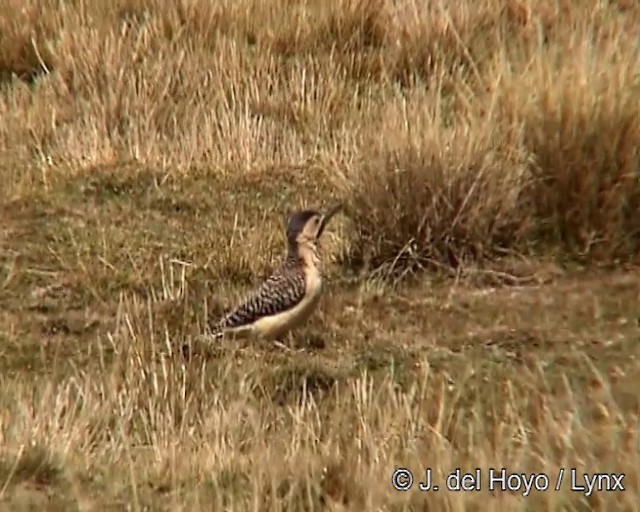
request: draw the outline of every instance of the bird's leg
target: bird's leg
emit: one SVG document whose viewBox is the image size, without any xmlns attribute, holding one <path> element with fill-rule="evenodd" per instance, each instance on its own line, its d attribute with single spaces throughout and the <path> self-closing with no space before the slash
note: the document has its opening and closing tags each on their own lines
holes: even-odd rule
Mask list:
<svg viewBox="0 0 640 512">
<path fill-rule="evenodd" d="M 279 348 L 287 351 L 291 351 L 291 349 L 284 343 L 276 339 L 273 342 L 274 345 Z"/>
<path fill-rule="evenodd" d="M 284 337 L 280 336 L 272 341 L 275 346 L 286 351 L 291 352 L 292 350 L 291 346 L 294 346 L 294 338 L 292 332 L 287 332 Z"/>
</svg>

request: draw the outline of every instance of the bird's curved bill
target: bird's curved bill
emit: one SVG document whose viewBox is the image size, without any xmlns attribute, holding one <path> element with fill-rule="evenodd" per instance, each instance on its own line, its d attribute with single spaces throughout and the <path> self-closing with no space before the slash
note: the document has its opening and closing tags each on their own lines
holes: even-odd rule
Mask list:
<svg viewBox="0 0 640 512">
<path fill-rule="evenodd" d="M 331 209 L 326 213 L 324 215 L 321 222 L 321 225 L 318 231 L 318 238 L 322 234 L 326 226 L 332 217 L 338 213 L 343 210 L 343 205 L 339 204 Z"/>
</svg>

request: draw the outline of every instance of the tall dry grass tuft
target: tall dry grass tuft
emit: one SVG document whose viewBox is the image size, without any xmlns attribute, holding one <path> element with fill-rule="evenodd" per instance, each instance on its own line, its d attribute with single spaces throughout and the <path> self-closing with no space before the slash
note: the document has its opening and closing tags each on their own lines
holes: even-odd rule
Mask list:
<svg viewBox="0 0 640 512">
<path fill-rule="evenodd" d="M 526 66 L 498 64 L 496 74 L 500 74 L 500 96 L 499 109 L 507 121 L 521 123 L 523 127 L 523 141 L 535 161 L 532 167 L 533 186 L 530 192 L 531 215 L 536 226 L 536 235 L 543 240 L 564 245 L 585 256 L 595 255 L 607 259 L 637 254 L 639 237 L 636 214 L 640 205 L 640 80 L 639 70 L 640 58 L 637 44 L 625 39 L 622 34 L 603 42 L 596 30 L 593 41 L 586 38 L 555 47 L 542 49 L 531 57 Z"/>
<path fill-rule="evenodd" d="M 454 266 L 470 261 L 495 256 L 503 248 L 508 249 L 527 237 L 528 219 L 523 207 L 530 179 L 528 155 L 522 142 L 522 135 L 517 126 L 503 128 L 495 112 L 488 112 L 484 118 L 467 116 L 449 124 L 439 98 L 440 88 L 431 93 L 417 93 L 409 97 L 399 96 L 393 104 L 382 111 L 378 122 L 372 127 L 368 146 L 370 150 L 363 158 L 363 163 L 346 170 L 337 180 L 350 198 L 351 213 L 356 219 L 357 240 L 363 245 L 353 250 L 352 255 L 370 258 L 375 266 L 385 262 L 424 264 L 429 261 Z"/>
<path fill-rule="evenodd" d="M 396 264 L 409 260 L 418 265 L 429 262 L 449 267 L 472 261 L 479 263 L 509 251 L 527 252 L 555 247 L 565 248 L 576 258 L 605 261 L 637 257 L 640 232 L 634 219 L 640 205 L 640 138 L 640 95 L 638 31 L 614 9 L 597 8 L 588 14 L 566 1 L 554 11 L 547 5 L 534 9 L 513 1 L 490 25 L 474 18 L 495 44 L 484 54 L 464 43 L 466 66 L 458 65 L 456 59 L 441 60 L 422 89 L 417 85 L 408 91 L 388 95 L 386 103 L 370 115 L 362 140 L 363 151 L 358 164 L 346 165 L 334 179 L 351 199 L 358 240 L 351 253 L 355 260 L 363 259 L 365 251 L 374 264 Z M 556 30 L 560 15 L 568 15 L 573 27 L 570 32 Z"/>
</svg>

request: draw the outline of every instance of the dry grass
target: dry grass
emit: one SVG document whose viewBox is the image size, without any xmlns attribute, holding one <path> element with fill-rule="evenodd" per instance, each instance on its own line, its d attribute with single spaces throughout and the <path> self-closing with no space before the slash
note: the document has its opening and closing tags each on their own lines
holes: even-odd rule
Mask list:
<svg viewBox="0 0 640 512">
<path fill-rule="evenodd" d="M 463 0 L 457 2 L 325 1 L 8 0 L 0 10 L 0 510 L 193 510 L 636 510 L 639 497 L 640 281 L 631 266 L 638 259 L 640 191 L 640 8 L 631 1 Z M 290 352 L 264 346 L 192 347 L 206 317 L 238 297 L 268 271 L 281 252 L 283 216 L 296 206 L 329 204 L 340 198 L 349 211 L 326 235 L 331 287 L 315 320 L 293 339 Z M 489 492 L 488 467 L 549 474 L 552 488 L 559 468 L 568 470 L 560 492 Z M 570 470 L 625 473 L 626 492 L 572 492 Z M 433 471 L 440 493 L 394 492 L 390 477 L 397 466 Z M 457 468 L 484 471 L 481 492 L 449 492 L 442 489 L 445 474 Z"/>
</svg>

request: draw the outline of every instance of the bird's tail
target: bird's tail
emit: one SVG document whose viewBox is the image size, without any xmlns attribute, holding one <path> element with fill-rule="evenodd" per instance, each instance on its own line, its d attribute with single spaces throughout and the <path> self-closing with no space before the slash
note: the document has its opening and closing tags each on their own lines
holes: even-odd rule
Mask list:
<svg viewBox="0 0 640 512">
<path fill-rule="evenodd" d="M 206 325 L 204 336 L 210 340 L 216 340 L 222 338 L 224 334 L 224 325 L 222 320 L 217 319 L 216 321 L 210 322 Z"/>
</svg>

